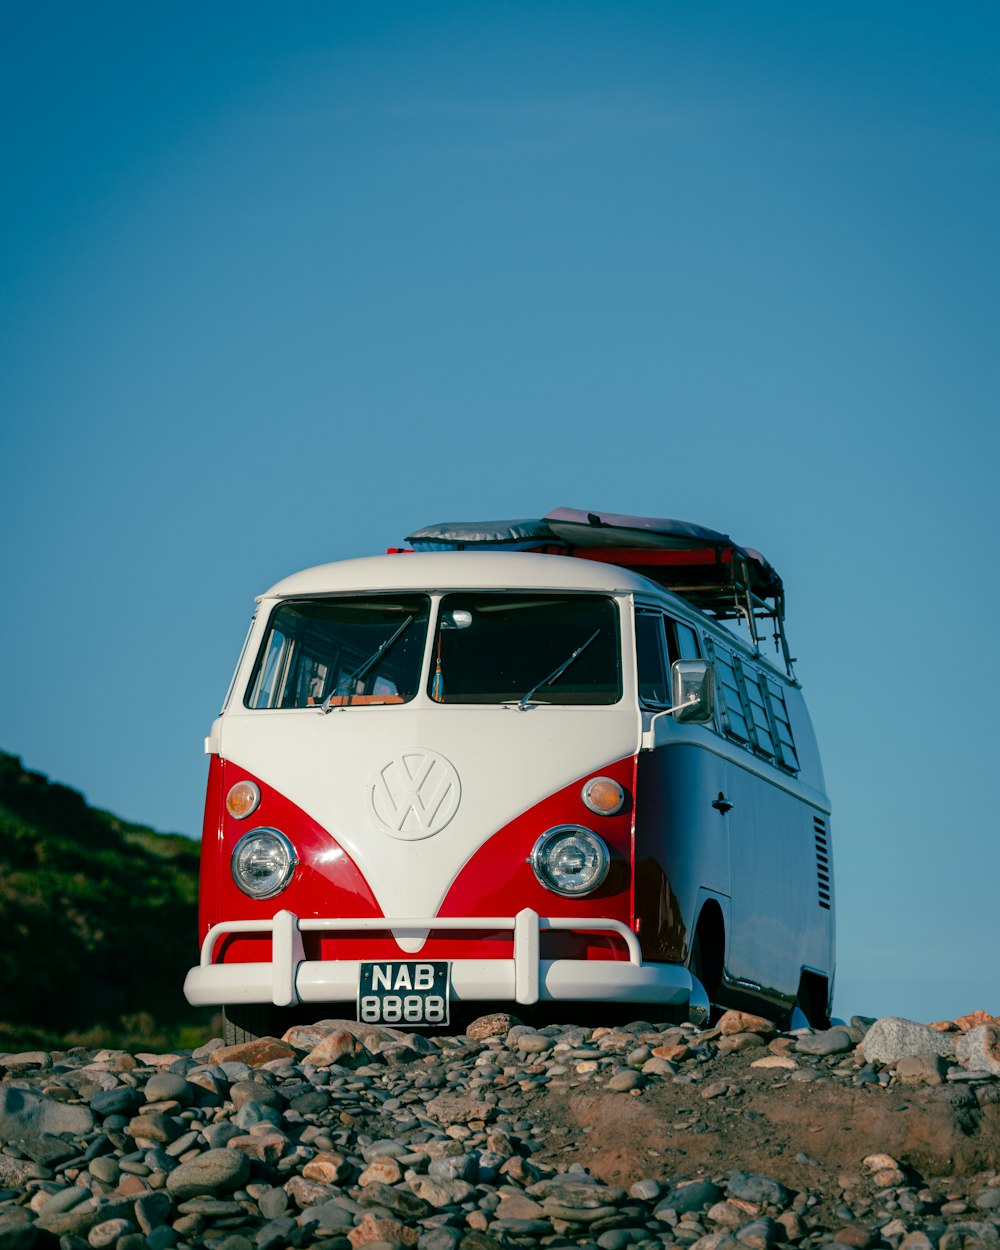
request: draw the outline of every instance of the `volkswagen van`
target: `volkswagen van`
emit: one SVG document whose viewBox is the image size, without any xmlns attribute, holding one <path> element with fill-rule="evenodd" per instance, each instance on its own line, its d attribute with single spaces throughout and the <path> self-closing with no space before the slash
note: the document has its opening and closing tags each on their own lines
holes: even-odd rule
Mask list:
<svg viewBox="0 0 1000 1250">
<path fill-rule="evenodd" d="M 223 708 L 206 741 L 209 769 L 202 847 L 199 923 L 200 957 L 184 983 L 190 1003 L 222 1006 L 228 1042 L 281 1031 L 292 1009 L 402 1027 L 439 1028 L 491 1008 L 568 1019 L 588 1009 L 656 1021 L 695 1018 L 726 1004 L 817 1024 L 827 1018 L 834 985 L 834 926 L 830 815 L 817 746 L 785 639 L 782 581 L 762 556 L 717 532 L 687 523 L 558 509 L 537 521 L 444 524 L 420 530 L 388 554 L 319 566 L 290 576 L 262 594 Z"/>
</svg>

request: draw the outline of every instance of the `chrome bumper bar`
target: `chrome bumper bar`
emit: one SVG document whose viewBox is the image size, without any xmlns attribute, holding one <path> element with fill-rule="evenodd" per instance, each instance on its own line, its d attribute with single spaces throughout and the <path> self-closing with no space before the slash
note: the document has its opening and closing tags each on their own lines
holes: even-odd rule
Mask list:
<svg viewBox="0 0 1000 1250">
<path fill-rule="evenodd" d="M 613 1002 L 651 1002 L 682 1006 L 690 1001 L 694 981 L 686 968 L 676 964 L 644 963 L 636 935 L 620 921 L 589 917 L 542 917 L 527 908 L 510 917 L 348 918 L 301 918 L 284 909 L 270 919 L 225 921 L 210 928 L 202 944 L 200 964 L 188 972 L 183 991 L 193 1006 L 269 1002 L 282 1008 L 300 1003 L 353 1001 L 357 997 L 360 969 L 359 960 L 305 960 L 302 933 L 377 931 L 424 936 L 430 930 L 511 930 L 514 948 L 510 959 L 451 959 L 451 987 L 454 1001 L 513 1001 L 524 1006 L 542 1001 L 599 1000 Z M 628 951 L 628 960 L 543 959 L 539 956 L 541 930 L 607 931 L 621 939 Z M 270 962 L 215 964 L 212 957 L 219 938 L 238 933 L 270 933 L 273 954 Z M 399 959 L 420 960 L 418 955 L 400 953 Z"/>
</svg>

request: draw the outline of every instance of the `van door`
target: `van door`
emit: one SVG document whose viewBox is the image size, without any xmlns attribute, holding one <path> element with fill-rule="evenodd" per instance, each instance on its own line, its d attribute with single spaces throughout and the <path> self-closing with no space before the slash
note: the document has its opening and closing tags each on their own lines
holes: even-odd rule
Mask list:
<svg viewBox="0 0 1000 1250">
<path fill-rule="evenodd" d="M 714 645 L 717 702 L 723 729 L 737 754 L 727 770 L 725 800 L 733 805 L 724 816 L 729 826 L 732 888 L 731 918 L 726 971 L 738 989 L 773 1000 L 796 992 L 800 970 L 803 926 L 802 895 L 811 880 L 808 856 L 811 846 L 802 835 L 809 821 L 806 805 L 784 785 L 776 770 L 778 737 L 765 688 L 765 676 L 755 665 L 722 645 Z"/>
</svg>

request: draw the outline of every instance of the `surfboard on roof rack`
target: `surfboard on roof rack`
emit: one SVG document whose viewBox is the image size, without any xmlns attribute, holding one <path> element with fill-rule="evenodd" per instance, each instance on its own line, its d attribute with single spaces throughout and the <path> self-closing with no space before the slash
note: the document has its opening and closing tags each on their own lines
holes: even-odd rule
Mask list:
<svg viewBox="0 0 1000 1250">
<path fill-rule="evenodd" d="M 761 634 L 757 624 L 766 624 L 791 676 L 793 663 L 784 630 L 784 592 L 780 575 L 758 551 L 735 543 L 727 534 L 690 522 L 670 518 L 633 516 L 560 507 L 548 512 L 543 518 L 476 522 L 445 522 L 423 527 L 406 538 L 411 550 L 522 550 L 562 555 L 612 564 L 645 576 L 719 620 L 744 620 L 759 651 Z"/>
</svg>

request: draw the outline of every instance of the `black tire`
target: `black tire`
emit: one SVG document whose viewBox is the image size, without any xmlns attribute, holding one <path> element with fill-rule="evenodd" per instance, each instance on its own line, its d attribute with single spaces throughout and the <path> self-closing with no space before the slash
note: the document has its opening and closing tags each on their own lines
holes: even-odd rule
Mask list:
<svg viewBox="0 0 1000 1250">
<path fill-rule="evenodd" d="M 225 1045 L 236 1045 L 256 1040 L 262 1037 L 273 1036 L 276 1025 L 274 1007 L 270 1004 L 258 1003 L 228 1005 L 223 1007 L 223 1037 Z"/>
<path fill-rule="evenodd" d="M 830 1021 L 828 1012 L 829 984 L 827 979 L 819 974 L 803 971 L 794 1005 L 788 1016 L 788 1026 L 792 1025 L 792 1015 L 797 1009 L 804 1015 L 810 1027 L 818 1031 L 830 1028 Z"/>
</svg>

